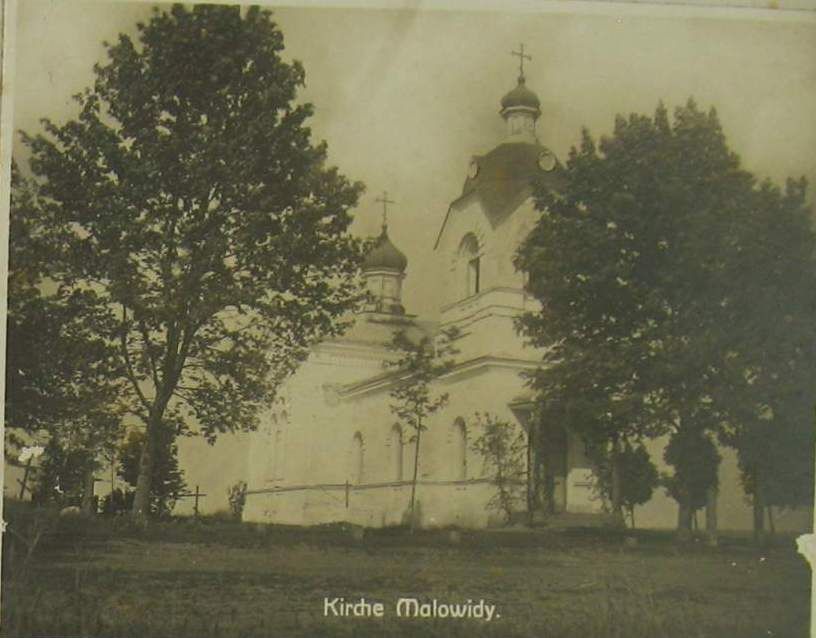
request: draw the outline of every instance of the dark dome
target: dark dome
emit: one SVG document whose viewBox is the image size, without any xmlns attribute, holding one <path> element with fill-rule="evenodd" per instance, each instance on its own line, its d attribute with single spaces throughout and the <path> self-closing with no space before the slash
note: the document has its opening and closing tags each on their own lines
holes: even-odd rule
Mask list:
<svg viewBox="0 0 816 638">
<path fill-rule="evenodd" d="M 526 87 L 524 76 L 518 78 L 518 85 L 504 96 L 501 100 L 502 109 L 506 109 L 516 107 L 526 107 L 536 109 L 540 109 L 540 101 L 537 95 Z"/>
<path fill-rule="evenodd" d="M 365 258 L 363 264 L 363 270 L 384 269 L 396 270 L 403 273 L 407 266 L 407 258 L 390 240 L 387 235 L 387 231 L 385 226 L 383 226 L 382 232 L 375 242 L 374 246 Z"/>
</svg>

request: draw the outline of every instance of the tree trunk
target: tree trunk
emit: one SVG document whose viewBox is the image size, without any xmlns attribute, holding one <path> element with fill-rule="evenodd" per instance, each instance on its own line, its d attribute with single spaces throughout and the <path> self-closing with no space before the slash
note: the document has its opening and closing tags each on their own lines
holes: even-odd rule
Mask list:
<svg viewBox="0 0 816 638">
<path fill-rule="evenodd" d="M 709 545 L 717 545 L 718 528 L 717 513 L 717 505 L 718 491 L 716 487 L 710 487 L 707 493 L 707 499 L 705 513 L 705 526 L 707 541 Z"/>
<path fill-rule="evenodd" d="M 769 536 L 772 540 L 775 536 L 775 523 L 773 513 L 773 505 L 767 505 L 768 520 L 769 528 Z"/>
<path fill-rule="evenodd" d="M 527 468 L 527 514 L 528 526 L 532 527 L 534 522 L 535 498 L 535 485 L 534 448 L 534 424 L 531 419 L 528 427 L 527 446 L 526 452 Z"/>
<path fill-rule="evenodd" d="M 754 526 L 753 533 L 754 541 L 759 545 L 764 545 L 766 538 L 766 534 L 764 522 L 765 514 L 765 508 L 761 501 L 761 499 L 754 495 L 753 510 L 753 522 Z"/>
<path fill-rule="evenodd" d="M 146 524 L 150 511 L 150 501 L 153 471 L 156 453 L 157 425 L 161 423 L 161 419 L 151 416 L 145 435 L 145 439 L 140 458 L 138 478 L 134 496 L 132 513 L 135 520 L 142 525 Z"/>
<path fill-rule="evenodd" d="M 420 449 L 421 423 L 420 423 L 416 434 L 415 447 L 415 453 L 413 473 L 411 492 L 410 513 L 410 530 L 413 535 L 416 527 L 416 517 L 415 502 L 418 471 L 418 465 Z"/>
<path fill-rule="evenodd" d="M 754 542 L 759 545 L 764 545 L 766 541 L 766 537 L 764 521 L 765 517 L 765 511 L 764 492 L 758 468 L 755 472 L 753 503 L 753 532 Z"/>
<path fill-rule="evenodd" d="M 611 496 L 612 524 L 616 527 L 625 528 L 625 521 L 623 513 L 623 508 L 622 481 L 620 463 L 620 443 L 616 438 L 612 443 L 610 459 L 611 467 Z"/>
<path fill-rule="evenodd" d="M 82 494 L 81 509 L 84 514 L 91 515 L 97 514 L 94 501 L 94 487 L 95 483 L 94 478 L 94 468 L 92 464 L 88 464 L 90 465 L 85 469 L 83 477 L 83 489 Z"/>
<path fill-rule="evenodd" d="M 678 540 L 685 541 L 691 538 L 692 531 L 693 511 L 687 502 L 678 502 L 678 513 L 677 536 Z"/>
<path fill-rule="evenodd" d="M 161 429 L 164 425 L 163 416 L 173 392 L 165 390 L 159 392 L 153 404 L 149 416 L 145 436 L 145 442 L 140 456 L 139 471 L 133 504 L 132 514 L 137 523 L 144 525 L 149 517 L 153 474 L 158 445 L 160 440 Z"/>
</svg>

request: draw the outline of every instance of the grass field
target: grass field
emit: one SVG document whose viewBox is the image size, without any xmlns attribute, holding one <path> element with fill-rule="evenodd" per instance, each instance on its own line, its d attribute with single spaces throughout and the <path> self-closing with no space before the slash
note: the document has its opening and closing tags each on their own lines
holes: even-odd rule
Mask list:
<svg viewBox="0 0 816 638">
<path fill-rule="evenodd" d="M 810 571 L 788 538 L 760 552 L 745 540 L 727 539 L 715 549 L 696 542 L 678 547 L 667 534 L 641 533 L 636 547 L 623 546 L 621 536 L 597 531 L 550 532 L 528 531 L 463 532 L 455 543 L 446 532 L 422 532 L 412 537 L 403 530 L 369 531 L 361 541 L 339 526 L 302 530 L 221 522 L 164 522 L 141 532 L 122 522 L 54 521 L 44 527 L 29 519 L 17 521 L 18 533 L 4 547 L 3 636 L 179 637 L 468 636 L 565 638 L 616 637 L 803 638 L 807 637 Z M 393 610 L 398 597 L 412 597 L 443 602 L 488 601 L 501 616 L 493 621 L 397 618 Z M 324 618 L 323 596 L 380 601 L 385 605 L 385 618 Z M 45 529 L 28 560 L 25 543 Z"/>
</svg>

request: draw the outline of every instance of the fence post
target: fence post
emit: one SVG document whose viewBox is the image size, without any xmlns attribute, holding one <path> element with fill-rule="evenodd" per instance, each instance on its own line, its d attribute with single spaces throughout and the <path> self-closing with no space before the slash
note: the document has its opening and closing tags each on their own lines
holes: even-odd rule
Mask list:
<svg viewBox="0 0 816 638">
<path fill-rule="evenodd" d="M 345 485 L 345 508 L 348 509 L 349 507 L 349 499 L 350 485 L 348 480 L 346 480 Z"/>
</svg>

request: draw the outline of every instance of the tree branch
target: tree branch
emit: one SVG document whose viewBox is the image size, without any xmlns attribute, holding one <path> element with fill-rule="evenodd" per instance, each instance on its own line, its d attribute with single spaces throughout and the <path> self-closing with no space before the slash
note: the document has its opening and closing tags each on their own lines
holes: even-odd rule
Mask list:
<svg viewBox="0 0 816 638">
<path fill-rule="evenodd" d="M 126 367 L 126 374 L 138 397 L 142 405 L 149 414 L 151 406 L 139 385 L 138 380 L 134 372 L 127 347 L 126 308 L 122 303 L 122 317 L 121 344 L 121 348 Z"/>
<path fill-rule="evenodd" d="M 139 321 L 139 326 L 144 342 L 144 349 L 147 354 L 147 358 L 150 364 L 151 372 L 153 379 L 154 387 L 158 388 L 160 384 L 158 372 L 156 367 L 156 363 L 151 351 L 151 342 L 145 325 L 143 321 Z"/>
</svg>

